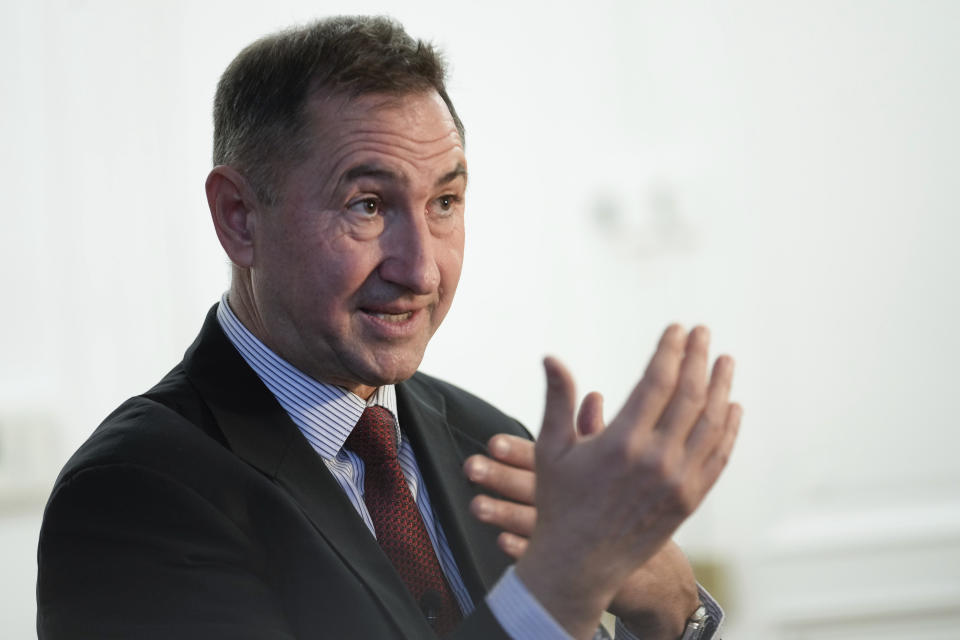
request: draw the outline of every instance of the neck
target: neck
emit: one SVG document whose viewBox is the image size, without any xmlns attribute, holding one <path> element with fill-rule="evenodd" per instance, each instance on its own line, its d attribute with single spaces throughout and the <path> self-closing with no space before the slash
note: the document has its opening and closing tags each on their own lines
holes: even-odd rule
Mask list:
<svg viewBox="0 0 960 640">
<path fill-rule="evenodd" d="M 248 275 L 240 272 L 235 268 L 228 295 L 229 308 L 245 328 L 272 351 L 305 374 L 320 382 L 339 386 L 365 400 L 369 400 L 378 387 L 318 377 L 312 370 L 288 355 L 272 340 L 263 323 L 256 304 L 254 298 Z"/>
</svg>

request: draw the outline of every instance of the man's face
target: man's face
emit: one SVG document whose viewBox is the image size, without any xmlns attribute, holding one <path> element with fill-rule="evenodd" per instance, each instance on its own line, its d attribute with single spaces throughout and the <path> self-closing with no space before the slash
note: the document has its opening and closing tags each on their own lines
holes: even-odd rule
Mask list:
<svg viewBox="0 0 960 640">
<path fill-rule="evenodd" d="M 280 186 L 278 203 L 253 217 L 253 264 L 250 270 L 252 301 L 262 339 L 284 358 L 319 381 L 341 385 L 365 397 L 376 386 L 408 379 L 418 368 L 427 344 L 448 311 L 460 276 L 464 244 L 464 201 L 467 178 L 463 146 L 450 113 L 437 92 L 400 96 L 370 95 L 357 98 L 318 97 L 307 105 L 312 141 L 307 159 L 289 170 Z"/>
</svg>

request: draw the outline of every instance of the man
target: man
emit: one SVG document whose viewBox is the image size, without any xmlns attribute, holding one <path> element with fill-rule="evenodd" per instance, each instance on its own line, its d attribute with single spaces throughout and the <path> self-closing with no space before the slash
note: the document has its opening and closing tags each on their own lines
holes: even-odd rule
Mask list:
<svg viewBox="0 0 960 640">
<path fill-rule="evenodd" d="M 477 398 L 416 371 L 429 340 L 449 309 L 462 266 L 467 175 L 463 128 L 443 85 L 444 68 L 434 52 L 387 19 L 337 18 L 262 39 L 241 52 L 221 78 L 215 102 L 214 167 L 205 184 L 215 230 L 233 266 L 231 286 L 180 363 L 156 387 L 118 407 L 69 461 L 58 479 L 45 514 L 38 555 L 38 631 L 40 638 L 426 638 L 590 638 L 608 606 L 621 615 L 624 637 L 675 638 L 702 629 L 697 592 L 688 566 L 668 538 L 700 502 L 725 464 L 739 424 L 740 408 L 728 402 L 733 361 L 722 356 L 707 378 L 707 331 L 668 328 L 633 396 L 605 429 L 598 394 L 587 396 L 576 415 L 572 378 L 555 359 L 545 361 L 549 393 L 535 457 L 524 428 Z M 499 492 L 498 498 L 477 496 L 482 488 Z M 495 460 L 481 455 L 488 440 Z"/>
</svg>

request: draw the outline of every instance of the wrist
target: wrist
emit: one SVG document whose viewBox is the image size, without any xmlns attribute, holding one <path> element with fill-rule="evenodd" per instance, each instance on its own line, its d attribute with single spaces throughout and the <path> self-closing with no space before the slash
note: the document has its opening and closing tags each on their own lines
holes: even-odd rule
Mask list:
<svg viewBox="0 0 960 640">
<path fill-rule="evenodd" d="M 678 602 L 672 606 L 662 606 L 655 609 L 646 609 L 628 614 L 613 612 L 621 626 L 635 636 L 644 640 L 676 640 L 682 637 L 690 620 L 701 607 L 700 599 L 695 595 L 692 600 L 684 599 L 682 604 Z"/>
<path fill-rule="evenodd" d="M 666 619 L 651 615 L 627 618 L 617 617 L 618 623 L 633 636 L 645 640 L 678 640 L 685 630 L 686 618 L 679 620 L 675 618 Z"/>
<path fill-rule="evenodd" d="M 559 562 L 538 559 L 536 552 L 531 554 L 529 550 L 515 565 L 514 572 L 529 592 L 566 632 L 574 638 L 591 638 L 607 605 L 612 597 L 612 593 L 606 593 L 603 589 L 590 586 L 584 575 Z"/>
<path fill-rule="evenodd" d="M 650 585 L 645 584 L 617 595 L 609 611 L 617 617 L 621 626 L 635 636 L 644 640 L 676 640 L 681 637 L 688 620 L 701 604 L 695 581 L 691 587 L 676 585 L 666 593 L 659 591 L 659 597 L 655 601 L 650 598 Z M 643 597 L 638 600 L 637 593 L 641 593 Z"/>
</svg>

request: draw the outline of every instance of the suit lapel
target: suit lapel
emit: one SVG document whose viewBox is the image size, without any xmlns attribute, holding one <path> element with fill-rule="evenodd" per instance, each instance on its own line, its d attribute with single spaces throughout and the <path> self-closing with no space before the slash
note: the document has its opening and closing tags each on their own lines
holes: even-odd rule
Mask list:
<svg viewBox="0 0 960 640">
<path fill-rule="evenodd" d="M 400 425 L 410 438 L 422 476 L 427 484 L 433 509 L 439 519 L 455 557 L 462 577 L 475 603 L 479 604 L 509 563 L 509 559 L 496 544 L 497 530 L 478 521 L 469 511 L 469 502 L 478 492 L 461 471 L 463 462 L 470 455 L 485 452 L 485 443 L 478 441 L 449 421 L 442 396 L 416 377 L 397 386 L 398 409 Z"/>
<path fill-rule="evenodd" d="M 208 315 L 200 335 L 184 356 L 184 365 L 188 376 L 206 402 L 232 451 L 283 488 L 298 504 L 320 534 L 379 602 L 384 615 L 394 622 L 399 632 L 414 638 L 429 637 L 430 630 L 415 601 L 326 466 L 269 391 L 245 362 L 223 333 L 216 318 L 215 306 Z"/>
</svg>

